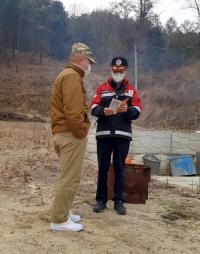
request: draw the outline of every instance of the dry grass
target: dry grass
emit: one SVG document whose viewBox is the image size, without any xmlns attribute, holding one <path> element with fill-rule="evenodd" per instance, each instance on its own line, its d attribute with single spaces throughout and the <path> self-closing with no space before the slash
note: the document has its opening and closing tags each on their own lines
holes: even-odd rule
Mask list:
<svg viewBox="0 0 200 254">
<path fill-rule="evenodd" d="M 200 67 L 200 62 L 198 62 L 192 66 L 184 68 L 168 75 L 168 74 L 161 76 L 146 76 L 144 79 L 144 84 L 142 92 L 143 103 L 144 109 L 141 117 L 139 121 L 140 125 L 148 127 L 160 128 L 192 130 L 198 130 L 200 125 L 200 99 L 199 101 L 200 87 L 199 83 L 200 77 L 199 69 Z"/>
<path fill-rule="evenodd" d="M 0 122 L 0 135 L 1 145 L 0 149 L 1 165 L 1 182 L 3 179 L 7 183 L 14 181 L 20 185 L 22 183 L 26 183 L 35 179 L 43 179 L 45 174 L 44 169 L 47 168 L 54 170 L 54 164 L 52 164 L 52 160 L 57 160 L 57 159 L 54 153 L 54 150 L 50 127 L 48 124 L 35 123 L 26 123 L 4 122 Z M 42 164 L 42 168 L 37 168 L 40 166 L 37 166 Z"/>
<path fill-rule="evenodd" d="M 143 109 L 141 117 L 136 124 L 142 127 L 148 128 L 165 129 L 195 130 L 199 128 L 200 120 L 200 99 L 199 101 L 200 88 L 199 84 L 200 76 L 199 70 L 200 66 L 200 61 L 191 66 L 180 69 L 169 74 L 155 75 L 150 75 L 146 73 L 141 84 L 139 86 L 139 92 L 142 99 Z M 37 115 L 48 122 L 49 116 L 50 92 L 54 81 L 57 74 L 63 69 L 64 63 L 49 60 L 45 60 L 42 66 L 30 64 L 21 63 L 19 73 L 15 73 L 15 65 L 11 66 L 9 69 L 2 65 L 0 71 L 0 90 L 1 88 L 0 102 L 1 112 L 10 112 L 27 115 L 30 118 Z M 88 95 L 88 102 L 90 102 L 95 92 L 96 85 L 106 81 L 110 74 L 108 68 L 96 66 L 90 76 L 86 80 Z"/>
</svg>

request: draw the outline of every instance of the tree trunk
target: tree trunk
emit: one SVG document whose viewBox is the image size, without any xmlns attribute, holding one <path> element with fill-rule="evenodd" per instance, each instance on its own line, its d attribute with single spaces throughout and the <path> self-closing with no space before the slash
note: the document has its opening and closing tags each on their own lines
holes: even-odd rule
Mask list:
<svg viewBox="0 0 200 254">
<path fill-rule="evenodd" d="M 17 54 L 15 54 L 15 59 L 16 73 L 20 72 L 19 71 L 19 65 L 20 49 L 20 42 L 21 32 L 22 18 L 20 13 L 19 18 L 19 26 L 18 30 L 17 43 Z"/>
</svg>

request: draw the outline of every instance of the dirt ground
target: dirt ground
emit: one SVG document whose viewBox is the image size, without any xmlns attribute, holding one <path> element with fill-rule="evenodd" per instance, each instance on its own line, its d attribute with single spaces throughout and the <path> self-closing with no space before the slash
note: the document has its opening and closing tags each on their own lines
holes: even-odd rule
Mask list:
<svg viewBox="0 0 200 254">
<path fill-rule="evenodd" d="M 152 179 L 149 188 L 149 200 L 145 205 L 127 204 L 127 215 L 123 216 L 115 214 L 112 202 L 109 202 L 107 210 L 100 214 L 93 214 L 92 209 L 94 202 L 96 183 L 96 165 L 85 158 L 80 190 L 75 199 L 73 211 L 80 213 L 85 230 L 78 233 L 51 232 L 49 228 L 50 220 L 50 211 L 54 193 L 54 185 L 59 166 L 57 157 L 54 152 L 51 134 L 47 125 L 39 123 L 20 123 L 0 122 L 0 212 L 1 216 L 0 225 L 0 254 L 36 254 L 69 254 L 92 254 L 97 253 L 114 254 L 122 253 L 147 254 L 176 254 L 180 253 L 187 254 L 199 253 L 200 243 L 200 194 L 191 192 L 177 187 L 172 187 Z"/>
</svg>

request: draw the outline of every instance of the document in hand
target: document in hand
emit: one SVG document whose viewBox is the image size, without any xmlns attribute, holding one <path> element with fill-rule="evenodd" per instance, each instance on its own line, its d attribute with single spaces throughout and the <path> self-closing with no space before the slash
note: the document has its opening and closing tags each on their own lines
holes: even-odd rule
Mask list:
<svg viewBox="0 0 200 254">
<path fill-rule="evenodd" d="M 113 98 L 109 106 L 109 108 L 115 111 L 116 114 L 116 110 L 119 108 L 121 101 Z"/>
</svg>

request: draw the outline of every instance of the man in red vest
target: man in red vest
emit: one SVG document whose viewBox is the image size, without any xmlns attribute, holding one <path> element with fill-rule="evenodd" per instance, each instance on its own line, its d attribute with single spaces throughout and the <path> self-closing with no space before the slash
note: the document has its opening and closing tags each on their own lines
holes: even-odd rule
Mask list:
<svg viewBox="0 0 200 254">
<path fill-rule="evenodd" d="M 107 198 L 107 177 L 112 155 L 113 155 L 113 165 L 115 174 L 114 189 L 114 194 L 113 198 L 114 204 L 114 208 L 118 214 L 126 214 L 126 210 L 123 204 L 124 169 L 125 160 L 128 153 L 130 142 L 132 139 L 132 129 L 131 122 L 139 117 L 141 109 L 141 103 L 133 84 L 131 84 L 127 78 L 128 62 L 124 57 L 113 57 L 111 64 L 111 77 L 104 83 L 98 86 L 94 97 L 91 104 L 91 113 L 98 118 L 97 123 L 96 137 L 97 141 L 98 172 L 98 177 L 96 197 L 96 204 L 94 208 L 94 212 L 101 212 L 106 208 Z"/>
</svg>

